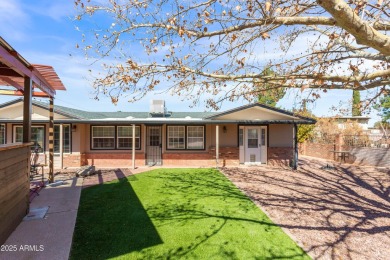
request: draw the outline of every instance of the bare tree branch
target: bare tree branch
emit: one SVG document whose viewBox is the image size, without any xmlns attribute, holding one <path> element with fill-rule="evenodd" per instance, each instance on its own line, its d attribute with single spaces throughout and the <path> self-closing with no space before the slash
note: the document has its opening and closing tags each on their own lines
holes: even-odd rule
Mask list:
<svg viewBox="0 0 390 260">
<path fill-rule="evenodd" d="M 97 0 L 74 0 L 79 11 L 76 20 L 86 19 L 96 21 L 96 29 L 90 33 L 84 31 L 82 44 L 87 57 L 109 62 L 94 83 L 97 95 L 108 95 L 115 102 L 123 96 L 129 96 L 131 101 L 135 101 L 145 96 L 148 92 L 163 89 L 172 91 L 176 95 L 198 102 L 201 95 L 208 95 L 207 106 L 218 109 L 217 103 L 222 100 L 255 99 L 264 83 L 269 88 L 299 88 L 303 90 L 310 88 L 317 91 L 329 89 L 347 89 L 364 90 L 371 89 L 378 93 L 389 87 L 390 69 L 390 22 L 389 18 L 390 0 L 378 2 L 363 1 L 323 0 L 247 0 L 243 1 L 231 0 L 222 1 L 210 0 L 201 1 L 195 0 L 182 1 L 170 0 L 158 1 L 152 0 L 132 1 L 112 0 L 105 2 Z M 273 69 L 274 75 L 264 75 L 265 68 Z M 366 98 L 372 101 L 376 94 Z"/>
</svg>

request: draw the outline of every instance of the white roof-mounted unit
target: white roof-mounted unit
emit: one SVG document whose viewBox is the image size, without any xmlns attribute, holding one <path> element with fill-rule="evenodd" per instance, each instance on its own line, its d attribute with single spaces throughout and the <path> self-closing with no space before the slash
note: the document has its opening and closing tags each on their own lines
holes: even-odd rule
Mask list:
<svg viewBox="0 0 390 260">
<path fill-rule="evenodd" d="M 160 116 L 164 117 L 165 115 L 165 101 L 163 100 L 151 100 L 150 103 L 150 115 L 153 116 Z"/>
</svg>

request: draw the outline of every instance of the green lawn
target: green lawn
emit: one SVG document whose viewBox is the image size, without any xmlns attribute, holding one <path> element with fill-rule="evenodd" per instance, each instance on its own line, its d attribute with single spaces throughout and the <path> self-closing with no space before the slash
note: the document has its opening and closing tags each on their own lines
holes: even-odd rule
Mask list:
<svg viewBox="0 0 390 260">
<path fill-rule="evenodd" d="M 212 169 L 157 169 L 109 183 L 88 188 L 82 191 L 70 259 L 105 259 L 109 258 L 132 259 L 160 259 L 177 258 L 204 259 L 267 259 L 284 258 L 309 259 L 304 251 L 277 226 L 248 198 L 242 193 L 224 176 L 219 171 Z M 123 174 L 118 170 L 118 175 Z"/>
</svg>

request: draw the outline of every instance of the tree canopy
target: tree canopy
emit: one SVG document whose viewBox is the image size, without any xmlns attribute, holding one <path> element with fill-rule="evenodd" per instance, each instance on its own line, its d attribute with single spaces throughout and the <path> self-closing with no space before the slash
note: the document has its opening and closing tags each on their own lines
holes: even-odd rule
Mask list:
<svg viewBox="0 0 390 260">
<path fill-rule="evenodd" d="M 379 109 L 379 114 L 381 117 L 383 123 L 385 123 L 389 124 L 390 122 L 390 92 L 388 92 L 381 98 L 378 106 L 377 107 L 378 111 Z"/>
<path fill-rule="evenodd" d="M 361 110 L 361 101 L 360 92 L 357 90 L 353 90 L 352 107 L 352 116 L 360 116 L 362 115 Z"/>
<path fill-rule="evenodd" d="M 297 88 L 303 90 L 310 90 L 312 97 L 316 98 L 329 89 L 373 90 L 366 101 L 376 100 L 388 87 L 390 80 L 390 18 L 390 0 L 361 1 L 353 0 L 275 0 L 271 1 L 257 0 L 198 0 L 178 1 L 170 0 L 160 1 L 150 0 L 136 1 L 112 0 L 108 1 L 88 0 L 74 0 L 79 12 L 76 19 L 95 24 L 94 31 L 84 31 L 80 23 L 84 38 L 80 44 L 90 58 L 104 58 L 105 69 L 94 81 L 96 93 L 110 96 L 115 104 L 123 95 L 129 95 L 129 101 L 136 101 L 151 91 L 168 86 L 175 94 L 192 100 L 196 103 L 201 95 L 207 96 L 206 105 L 217 109 L 220 101 L 244 98 L 251 101 L 256 99 L 261 91 L 280 88 Z M 264 68 L 270 68 L 276 75 L 263 75 Z"/>
<path fill-rule="evenodd" d="M 256 87 L 260 89 L 260 93 L 258 95 L 258 102 L 269 106 L 276 107 L 278 101 L 283 98 L 286 92 L 286 88 L 270 88 L 266 83 L 264 84 L 255 84 L 255 88 Z M 276 76 L 275 72 L 268 68 L 266 68 L 262 73 L 263 75 L 268 76 Z"/>
</svg>

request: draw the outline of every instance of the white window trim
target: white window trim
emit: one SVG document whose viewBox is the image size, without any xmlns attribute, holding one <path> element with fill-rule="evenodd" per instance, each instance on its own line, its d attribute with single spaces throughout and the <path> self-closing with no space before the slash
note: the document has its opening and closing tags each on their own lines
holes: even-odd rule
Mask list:
<svg viewBox="0 0 390 260">
<path fill-rule="evenodd" d="M 122 138 L 131 138 L 132 140 L 132 127 L 134 126 L 125 126 L 121 125 L 116 127 L 117 139 L 116 141 L 117 149 L 122 150 L 128 150 L 133 148 L 131 147 L 119 147 L 119 140 Z M 128 137 L 120 137 L 119 134 L 119 128 L 121 127 L 130 127 L 131 129 L 131 135 Z M 135 128 L 138 129 L 136 128 L 140 129 L 138 131 L 139 135 L 136 134 L 135 139 L 139 139 L 139 143 L 138 141 L 139 146 L 137 147 L 136 145 L 135 149 L 137 150 L 141 149 L 141 140 L 140 138 L 141 134 L 141 130 L 139 125 L 137 126 L 136 124 Z M 136 132 L 137 134 L 137 129 Z"/>
<path fill-rule="evenodd" d="M 170 125 L 172 126 L 167 126 L 167 149 L 170 150 L 185 150 L 186 148 L 186 127 L 184 126 L 178 125 L 180 126 L 174 125 Z M 169 128 L 171 128 L 172 127 L 183 127 L 184 131 L 184 146 L 183 148 L 179 148 L 171 147 L 169 145 L 169 139 L 172 138 L 176 138 L 174 137 L 170 137 L 169 135 L 170 133 Z"/>
<path fill-rule="evenodd" d="M 115 126 L 92 126 L 91 129 L 91 149 L 100 150 L 115 150 Z M 94 147 L 94 139 L 96 138 L 110 138 L 114 139 L 114 147 Z M 114 128 L 114 136 L 110 137 L 111 136 L 93 136 L 93 128 L 96 128 L 94 127 L 105 128 Z"/>
<path fill-rule="evenodd" d="M 46 142 L 46 134 L 45 129 L 47 128 L 43 125 L 32 125 L 31 128 L 43 128 L 44 135 L 43 138 L 43 146 L 45 146 Z M 15 143 L 16 143 L 16 128 L 22 128 L 23 130 L 23 125 L 13 125 L 13 130 L 12 128 L 13 133 L 12 142 Z M 46 153 L 46 147 L 41 147 L 44 153 L 45 151 Z"/>
<path fill-rule="evenodd" d="M 69 152 L 65 152 L 62 154 L 71 154 L 72 152 L 72 133 L 71 124 L 62 124 L 63 126 L 67 126 L 65 125 L 69 126 L 70 132 L 70 143 Z M 55 155 L 59 155 L 61 153 L 59 152 L 54 152 Z M 53 143 L 54 141 L 54 127 L 53 128 Z M 54 126 L 59 126 L 61 125 L 59 124 L 54 124 Z"/>
<path fill-rule="evenodd" d="M 192 126 L 187 126 L 186 129 L 187 130 L 186 135 L 187 139 L 186 137 L 186 146 L 188 150 L 204 150 L 205 144 L 205 131 L 204 126 L 200 125 L 196 125 Z M 188 147 L 189 139 L 190 138 L 200 138 L 198 137 L 189 137 L 189 128 L 191 127 L 202 127 L 202 140 L 203 138 L 202 144 L 202 148 L 192 148 Z"/>
</svg>

